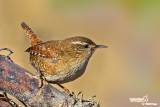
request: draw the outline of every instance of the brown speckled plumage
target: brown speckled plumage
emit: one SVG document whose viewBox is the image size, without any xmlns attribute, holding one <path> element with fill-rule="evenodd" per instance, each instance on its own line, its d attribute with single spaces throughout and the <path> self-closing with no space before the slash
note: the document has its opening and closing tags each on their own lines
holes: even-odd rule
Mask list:
<svg viewBox="0 0 160 107">
<path fill-rule="evenodd" d="M 30 47 L 25 51 L 29 53 L 30 53 L 30 61 L 33 67 L 41 72 L 47 81 L 58 84 L 64 83 L 75 80 L 77 78 L 81 76 L 84 72 L 86 68 L 88 62 L 90 58 L 94 52 L 96 48 L 101 47 L 106 47 L 101 45 L 96 45 L 93 41 L 85 37 L 80 37 L 80 36 L 69 38 L 62 40 L 58 40 L 48 41 L 44 42 L 37 38 L 36 36 L 30 28 L 23 22 L 22 23 L 22 28 L 26 31 L 29 36 L 31 40 L 31 47 Z"/>
</svg>

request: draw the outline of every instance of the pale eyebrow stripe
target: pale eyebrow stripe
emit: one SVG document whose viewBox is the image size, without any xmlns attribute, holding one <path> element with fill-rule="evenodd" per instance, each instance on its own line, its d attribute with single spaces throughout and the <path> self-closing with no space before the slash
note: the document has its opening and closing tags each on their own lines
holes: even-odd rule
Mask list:
<svg viewBox="0 0 160 107">
<path fill-rule="evenodd" d="M 79 44 L 83 45 L 87 44 L 87 43 L 79 41 L 74 41 L 70 43 L 73 44 Z"/>
</svg>

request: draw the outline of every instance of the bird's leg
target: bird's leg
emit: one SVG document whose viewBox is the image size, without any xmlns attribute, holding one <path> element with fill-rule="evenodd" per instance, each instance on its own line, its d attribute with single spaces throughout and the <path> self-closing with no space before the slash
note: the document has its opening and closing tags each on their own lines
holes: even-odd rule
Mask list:
<svg viewBox="0 0 160 107">
<path fill-rule="evenodd" d="M 65 92 L 66 93 L 70 95 L 71 95 L 69 89 L 66 88 L 60 84 L 57 84 L 58 86 L 62 88 Z"/>
<path fill-rule="evenodd" d="M 40 80 L 40 87 L 41 89 L 43 85 L 43 81 L 46 79 L 43 77 L 43 75 L 40 70 L 36 70 L 36 72 Z"/>
<path fill-rule="evenodd" d="M 40 87 L 41 89 L 43 85 L 43 81 L 45 81 L 45 79 L 41 71 L 37 69 L 36 68 L 36 72 L 38 76 L 41 81 L 40 82 Z M 56 84 L 63 89 L 66 94 L 72 95 L 69 90 L 69 89 L 66 88 L 60 84 Z"/>
</svg>

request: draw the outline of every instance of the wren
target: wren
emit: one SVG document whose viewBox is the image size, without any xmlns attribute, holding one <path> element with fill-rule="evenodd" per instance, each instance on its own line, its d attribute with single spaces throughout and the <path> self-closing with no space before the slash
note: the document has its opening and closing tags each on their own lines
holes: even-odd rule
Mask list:
<svg viewBox="0 0 160 107">
<path fill-rule="evenodd" d="M 62 40 L 53 40 L 44 42 L 39 39 L 27 25 L 23 22 L 21 24 L 22 28 L 26 31 L 27 35 L 30 37 L 31 45 L 26 51 L 27 52 L 30 54 L 30 62 L 33 67 L 44 77 L 46 81 L 56 84 L 61 84 L 69 82 L 74 80 L 81 76 L 85 71 L 87 65 L 90 58 L 97 48 L 105 48 L 108 46 L 100 45 L 96 45 L 93 41 L 88 38 L 79 36 L 69 38 Z"/>
</svg>

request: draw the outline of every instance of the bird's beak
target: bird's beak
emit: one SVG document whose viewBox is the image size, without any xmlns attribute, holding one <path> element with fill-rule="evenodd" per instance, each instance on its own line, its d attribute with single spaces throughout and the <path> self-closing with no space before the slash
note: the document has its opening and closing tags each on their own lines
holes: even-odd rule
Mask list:
<svg viewBox="0 0 160 107">
<path fill-rule="evenodd" d="M 108 48 L 108 46 L 100 45 L 96 45 L 95 48 Z"/>
</svg>

